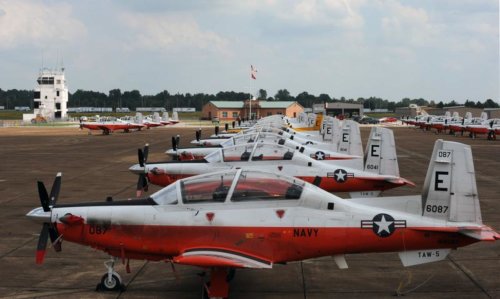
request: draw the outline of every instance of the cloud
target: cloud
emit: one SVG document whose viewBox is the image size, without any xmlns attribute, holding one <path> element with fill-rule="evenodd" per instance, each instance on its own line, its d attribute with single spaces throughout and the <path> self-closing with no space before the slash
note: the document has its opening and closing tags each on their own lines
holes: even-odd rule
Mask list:
<svg viewBox="0 0 500 299">
<path fill-rule="evenodd" d="M 64 3 L 48 4 L 26 1 L 0 1 L 0 49 L 10 49 L 22 45 L 30 45 L 40 47 L 57 44 L 63 44 L 79 40 L 86 35 L 87 31 L 84 25 L 72 15 L 72 9 L 70 5 Z"/>
<path fill-rule="evenodd" d="M 192 49 L 203 50 L 211 52 L 221 52 L 227 54 L 229 53 L 228 45 L 229 41 L 216 33 L 208 30 L 202 30 L 194 18 L 186 15 L 178 15 L 173 16 L 168 14 L 138 13 L 127 12 L 122 14 L 120 19 L 131 32 L 132 43 L 128 45 L 131 48 L 145 49 L 149 50 L 158 51 L 170 50 L 175 51 L 182 51 L 188 49 Z"/>
<path fill-rule="evenodd" d="M 422 8 L 418 8 L 404 5 L 399 2 L 390 0 L 392 1 L 381 2 L 383 3 L 383 9 L 386 13 L 386 16 L 382 17 L 381 22 L 382 29 L 387 38 L 397 42 L 403 42 L 408 43 L 412 46 L 424 46 L 428 45 L 436 40 L 440 34 L 442 29 L 439 25 L 431 22 L 428 12 Z"/>
</svg>

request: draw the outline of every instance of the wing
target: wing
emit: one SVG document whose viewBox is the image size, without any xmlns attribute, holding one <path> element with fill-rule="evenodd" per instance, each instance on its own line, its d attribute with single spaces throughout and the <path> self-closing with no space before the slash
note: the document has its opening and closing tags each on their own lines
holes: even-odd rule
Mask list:
<svg viewBox="0 0 500 299">
<path fill-rule="evenodd" d="M 208 267 L 221 267 L 244 268 L 272 268 L 273 263 L 269 260 L 237 251 L 217 248 L 193 248 L 184 251 L 181 255 L 175 256 L 172 260 L 176 263 L 195 266 Z"/>
</svg>

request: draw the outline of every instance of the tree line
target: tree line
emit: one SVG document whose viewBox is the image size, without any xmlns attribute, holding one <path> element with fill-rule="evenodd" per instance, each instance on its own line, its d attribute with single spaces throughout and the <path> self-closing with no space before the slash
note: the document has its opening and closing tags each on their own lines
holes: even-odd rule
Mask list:
<svg viewBox="0 0 500 299">
<path fill-rule="evenodd" d="M 222 91 L 215 94 L 196 93 L 172 94 L 165 90 L 154 95 L 142 95 L 139 90 L 123 91 L 114 88 L 107 94 L 100 92 L 79 89 L 73 93 L 69 93 L 68 107 L 110 107 L 114 109 L 120 107 L 127 107 L 134 111 L 137 107 L 163 107 L 169 110 L 176 107 L 190 107 L 200 111 L 204 105 L 210 101 L 242 101 L 251 98 L 251 93 L 228 91 Z M 336 98 L 323 93 L 317 96 L 304 91 L 293 97 L 287 89 L 281 89 L 273 96 L 269 97 L 266 90 L 260 88 L 256 97 L 261 100 L 278 101 L 296 101 L 304 107 L 310 107 L 314 104 L 341 102 L 363 104 L 364 108 L 375 109 L 386 109 L 393 112 L 397 107 L 407 107 L 411 104 L 416 104 L 420 106 L 429 106 L 438 108 L 463 105 L 476 108 L 500 108 L 499 104 L 491 99 L 487 99 L 483 102 L 479 101 L 468 100 L 463 104 L 458 103 L 453 100 L 446 103 L 442 101 L 438 102 L 421 98 L 416 99 L 404 98 L 396 102 L 376 97 L 365 98 L 361 97 L 355 99 L 342 97 Z M 19 90 L 15 89 L 7 90 L 0 89 L 0 106 L 4 106 L 7 110 L 12 109 L 16 106 L 24 106 L 33 107 L 33 90 Z"/>
</svg>

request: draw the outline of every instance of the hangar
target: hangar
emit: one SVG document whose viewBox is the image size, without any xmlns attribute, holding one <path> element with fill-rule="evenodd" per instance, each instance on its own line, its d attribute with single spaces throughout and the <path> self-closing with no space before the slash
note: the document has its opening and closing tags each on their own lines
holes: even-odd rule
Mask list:
<svg viewBox="0 0 500 299">
<path fill-rule="evenodd" d="M 220 120 L 234 120 L 240 118 L 246 118 L 250 116 L 254 119 L 260 119 L 258 118 L 274 115 L 285 115 L 289 117 L 298 117 L 296 116 L 305 109 L 297 101 L 274 101 L 252 100 L 248 100 L 244 101 L 211 101 L 204 105 L 202 109 L 202 119 L 212 119 L 217 118 Z"/>
<path fill-rule="evenodd" d="M 325 110 L 327 115 L 332 116 L 345 115 L 343 116 L 349 117 L 356 116 L 363 117 L 363 105 L 361 104 L 348 103 L 340 102 L 335 102 L 331 103 L 325 103 Z"/>
</svg>

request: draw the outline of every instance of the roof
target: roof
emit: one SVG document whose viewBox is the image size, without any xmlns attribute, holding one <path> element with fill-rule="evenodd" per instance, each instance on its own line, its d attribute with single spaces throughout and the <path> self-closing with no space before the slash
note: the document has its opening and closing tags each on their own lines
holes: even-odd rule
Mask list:
<svg viewBox="0 0 500 299">
<path fill-rule="evenodd" d="M 332 103 L 326 103 L 326 109 L 343 109 L 341 108 L 348 109 L 363 109 L 363 105 L 361 104 L 350 103 L 340 102 L 334 102 Z"/>
<path fill-rule="evenodd" d="M 240 109 L 243 108 L 243 101 L 210 101 L 210 103 L 211 103 L 218 108 L 236 108 Z"/>
<path fill-rule="evenodd" d="M 259 101 L 260 108 L 287 108 L 295 103 L 299 104 L 298 103 L 294 101 Z M 235 108 L 240 109 L 244 108 L 244 102 L 242 101 L 210 101 L 210 104 L 211 103 L 218 108 Z"/>
<path fill-rule="evenodd" d="M 259 104 L 261 108 L 287 108 L 297 102 L 293 101 L 260 101 Z"/>
</svg>

